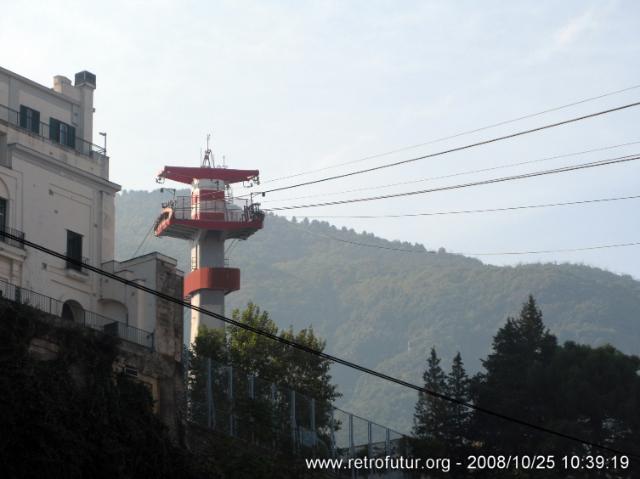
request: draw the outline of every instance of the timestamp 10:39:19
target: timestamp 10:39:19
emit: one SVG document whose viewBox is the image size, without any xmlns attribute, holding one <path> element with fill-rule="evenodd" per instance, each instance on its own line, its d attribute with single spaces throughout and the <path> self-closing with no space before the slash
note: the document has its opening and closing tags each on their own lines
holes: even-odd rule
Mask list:
<svg viewBox="0 0 640 479">
<path fill-rule="evenodd" d="M 560 463 L 564 469 L 582 470 L 615 469 L 628 469 L 630 465 L 630 461 L 628 456 L 617 456 L 589 455 L 584 456 L 574 455 L 567 455 L 562 457 Z"/>
</svg>

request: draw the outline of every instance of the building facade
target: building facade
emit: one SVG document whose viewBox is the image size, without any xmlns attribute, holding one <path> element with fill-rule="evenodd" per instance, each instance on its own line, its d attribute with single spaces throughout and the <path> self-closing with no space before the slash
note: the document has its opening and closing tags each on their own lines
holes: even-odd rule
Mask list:
<svg viewBox="0 0 640 479">
<path fill-rule="evenodd" d="M 109 158 L 105 149 L 93 144 L 94 91 L 96 87 L 96 75 L 86 71 L 76 73 L 74 82 L 63 76 L 54 77 L 52 88 L 46 87 L 0 67 L 0 230 L 45 246 L 83 263 L 102 268 L 125 278 L 178 297 L 182 295 L 182 275 L 174 259 L 154 252 L 124 261 L 115 261 L 115 196 L 121 186 L 109 180 Z M 120 283 L 89 272 L 78 264 L 50 256 L 6 237 L 0 237 L 0 293 L 17 300 L 29 293 L 30 297 L 38 299 L 38 306 L 50 313 L 120 337 L 134 355 L 159 354 L 174 362 L 180 362 L 182 343 L 182 308 Z M 147 379 L 154 389 L 159 389 L 158 380 L 150 375 Z"/>
</svg>

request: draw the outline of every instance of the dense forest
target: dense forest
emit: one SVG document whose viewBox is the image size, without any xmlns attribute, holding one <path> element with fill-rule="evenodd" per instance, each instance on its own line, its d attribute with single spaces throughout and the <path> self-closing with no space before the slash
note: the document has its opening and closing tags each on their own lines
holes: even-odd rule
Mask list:
<svg viewBox="0 0 640 479">
<path fill-rule="evenodd" d="M 232 265 L 242 269 L 242 290 L 227 297 L 229 314 L 234 307 L 244 308 L 250 300 L 261 306 L 282 330 L 291 326 L 300 330 L 312 325 L 317 335 L 326 340 L 326 351 L 414 382 L 421 381 L 425 358 L 434 345 L 445 363 L 450 363 L 456 351 L 462 351 L 466 368 L 473 373 L 480 369 L 480 359 L 489 353 L 493 334 L 505 323 L 507 317 L 516 315 L 522 302 L 532 293 L 545 313 L 545 323 L 561 343 L 568 340 L 596 346 L 611 344 L 624 353 L 640 353 L 640 283 L 633 278 L 578 264 L 526 264 L 510 267 L 490 266 L 475 259 L 448 253 L 439 245 L 420 245 L 386 241 L 371 234 L 336 228 L 325 222 L 292 221 L 269 214 L 264 228 L 247 241 L 228 245 Z M 178 259 L 181 269 L 187 270 L 188 245 L 185 241 L 147 236 L 168 192 L 125 191 L 116 199 L 116 259 L 156 250 Z M 332 373 L 342 395 L 341 405 L 354 412 L 406 432 L 410 431 L 415 397 L 412 392 L 335 367 Z M 327 236 L 374 245 L 411 249 L 416 253 L 405 253 L 355 246 L 332 240 Z"/>
</svg>

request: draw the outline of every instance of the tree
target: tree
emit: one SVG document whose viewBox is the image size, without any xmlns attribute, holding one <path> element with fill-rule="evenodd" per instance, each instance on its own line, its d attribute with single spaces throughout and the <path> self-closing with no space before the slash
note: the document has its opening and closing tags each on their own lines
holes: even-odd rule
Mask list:
<svg viewBox="0 0 640 479">
<path fill-rule="evenodd" d="M 413 433 L 419 439 L 442 444 L 446 439 L 447 406 L 446 401 L 420 391 L 418 401 L 415 407 L 414 422 Z M 441 360 L 437 355 L 435 348 L 432 348 L 429 356 L 427 360 L 427 367 L 423 375 L 424 387 L 427 390 L 442 394 L 446 393 L 447 386 L 446 381 L 446 377 L 440 365 Z"/>
<path fill-rule="evenodd" d="M 316 432 L 327 436 L 331 417 L 331 403 L 340 396 L 330 374 L 330 362 L 326 359 L 297 349 L 237 326 L 230 326 L 223 330 L 202 330 L 196 339 L 191 364 L 191 387 L 192 409 L 196 420 L 203 423 L 207 416 L 206 405 L 207 401 L 206 386 L 208 379 L 208 359 L 212 359 L 214 366 L 212 377 L 214 393 L 212 400 L 216 409 L 216 419 L 219 414 L 223 416 L 216 427 L 234 429 L 229 431 L 236 435 L 245 430 L 247 438 L 255 442 L 271 444 L 275 441 L 284 444 L 292 438 L 291 429 L 315 427 Z M 234 310 L 231 317 L 236 321 L 281 337 L 318 351 L 325 350 L 325 341 L 317 337 L 311 327 L 295 333 L 292 328 L 280 332 L 277 326 L 268 313 L 250 302 L 244 310 Z M 291 409 L 295 407 L 296 423 L 291 425 Z"/>
<path fill-rule="evenodd" d="M 446 434 L 447 440 L 452 450 L 459 451 L 463 449 L 468 444 L 470 420 L 472 416 L 470 409 L 460 404 L 450 402 L 447 404 L 448 414 L 448 420 L 446 424 Z M 448 396 L 460 402 L 468 403 L 471 401 L 470 386 L 470 381 L 465 369 L 460 352 L 458 352 L 453 360 L 451 370 L 447 376 L 446 381 L 446 391 Z"/>
<path fill-rule="evenodd" d="M 549 375 L 557 386 L 554 393 L 557 399 L 548 405 L 555 424 L 565 432 L 585 439 L 595 443 L 603 444 L 625 451 L 637 451 L 640 443 L 640 392 L 640 357 L 626 355 L 608 345 L 596 348 L 571 342 L 567 342 L 561 347 L 549 366 Z M 557 440 L 554 448 L 566 454 L 584 454 L 589 450 L 575 443 Z"/>
<path fill-rule="evenodd" d="M 545 396 L 553 386 L 546 383 L 545 371 L 557 348 L 557 340 L 544 325 L 542 313 L 538 308 L 533 297 L 529 296 L 528 301 L 524 303 L 518 319 L 508 318 L 506 324 L 498 330 L 493 340 L 493 352 L 482 363 L 486 372 L 477 376 L 475 391 L 477 405 L 499 411 L 503 414 L 534 422 L 538 424 L 546 422 L 548 418 L 548 410 Z M 518 425 L 485 415 L 478 414 L 475 428 L 485 445 L 498 450 L 502 453 L 531 450 L 536 440 L 530 430 Z"/>
</svg>

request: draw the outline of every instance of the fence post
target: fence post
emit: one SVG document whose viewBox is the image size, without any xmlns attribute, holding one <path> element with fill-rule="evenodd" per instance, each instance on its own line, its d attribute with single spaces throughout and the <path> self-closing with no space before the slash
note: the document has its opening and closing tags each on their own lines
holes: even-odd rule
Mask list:
<svg viewBox="0 0 640 479">
<path fill-rule="evenodd" d="M 312 432 L 312 444 L 315 448 L 317 442 L 316 423 L 315 398 L 311 398 L 310 401 L 310 428 Z"/>
<path fill-rule="evenodd" d="M 207 378 L 206 387 L 207 409 L 207 428 L 213 428 L 213 409 L 212 386 L 212 365 L 211 358 L 207 358 Z"/>
<path fill-rule="evenodd" d="M 354 443 L 353 419 L 353 414 L 349 413 L 348 427 L 349 447 L 350 457 L 354 457 L 355 452 Z"/>
<path fill-rule="evenodd" d="M 250 399 L 255 399 L 255 375 L 250 373 L 248 377 L 249 381 L 249 395 Z"/>
<path fill-rule="evenodd" d="M 295 390 L 291 389 L 290 392 L 291 424 L 292 440 L 294 451 L 296 447 L 296 397 Z"/>
<path fill-rule="evenodd" d="M 386 429 L 385 444 L 385 451 L 386 455 L 391 455 L 390 438 L 390 431 L 387 427 Z"/>
<path fill-rule="evenodd" d="M 248 377 L 249 389 L 248 393 L 250 398 L 252 402 L 252 409 L 255 404 L 253 402 L 255 398 L 255 374 L 249 374 Z M 250 428 L 251 443 L 254 444 L 256 443 L 256 436 L 255 431 L 256 427 L 255 424 L 255 414 L 252 414 L 248 421 L 250 425 L 251 430 Z"/>
<path fill-rule="evenodd" d="M 275 383 L 271 383 L 270 390 L 270 397 L 272 406 L 275 411 L 276 399 L 276 387 Z M 272 445 L 274 449 L 277 447 L 276 436 L 276 434 L 272 434 Z M 272 431 L 275 430 L 276 426 L 276 421 L 275 416 L 276 415 L 272 414 Z"/>
<path fill-rule="evenodd" d="M 229 365 L 228 368 L 228 390 L 230 414 L 229 415 L 229 426 L 230 436 L 234 437 L 234 405 L 233 376 L 233 366 Z"/>
<path fill-rule="evenodd" d="M 336 457 L 336 453 L 335 432 L 335 410 L 332 405 L 331 407 L 330 432 L 330 447 L 331 457 L 334 458 Z"/>
</svg>

